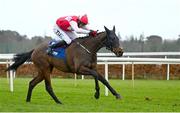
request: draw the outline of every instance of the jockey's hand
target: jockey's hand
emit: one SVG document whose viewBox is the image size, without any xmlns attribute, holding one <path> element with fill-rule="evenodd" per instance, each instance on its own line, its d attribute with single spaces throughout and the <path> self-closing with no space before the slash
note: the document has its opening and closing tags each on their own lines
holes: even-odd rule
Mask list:
<svg viewBox="0 0 180 113">
<path fill-rule="evenodd" d="M 90 31 L 89 35 L 95 37 L 97 36 L 97 31 L 93 30 L 90 30 Z"/>
</svg>

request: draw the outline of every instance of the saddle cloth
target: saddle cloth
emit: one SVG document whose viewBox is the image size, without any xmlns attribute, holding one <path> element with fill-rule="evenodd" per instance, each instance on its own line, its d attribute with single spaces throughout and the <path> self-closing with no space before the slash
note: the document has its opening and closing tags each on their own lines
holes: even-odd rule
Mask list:
<svg viewBox="0 0 180 113">
<path fill-rule="evenodd" d="M 66 46 L 61 46 L 63 47 L 57 47 L 59 48 L 52 49 L 52 53 L 51 56 L 61 59 L 64 59 L 65 61 L 66 57 L 66 53 L 65 52 Z M 49 42 L 49 45 L 53 44 L 51 43 L 55 43 L 57 42 L 53 40 Z"/>
<path fill-rule="evenodd" d="M 60 59 L 65 59 L 66 57 L 65 48 L 61 47 L 55 49 L 53 49 L 52 56 Z"/>
</svg>

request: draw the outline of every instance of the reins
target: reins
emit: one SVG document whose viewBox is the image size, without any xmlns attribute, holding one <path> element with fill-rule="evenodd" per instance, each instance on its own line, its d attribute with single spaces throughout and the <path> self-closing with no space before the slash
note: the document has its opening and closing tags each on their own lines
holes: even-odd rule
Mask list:
<svg viewBox="0 0 180 113">
<path fill-rule="evenodd" d="M 89 50 L 82 44 L 78 41 L 75 41 L 77 45 L 78 45 L 84 49 L 87 53 L 91 54 L 92 52 Z M 103 46 L 108 46 L 106 44 L 107 39 L 106 41 L 106 39 L 101 42 L 100 43 L 97 48 L 98 49 L 94 51 L 99 51 L 97 50 Z M 104 36 L 107 37 L 107 36 L 108 35 Z M 105 48 L 107 49 L 108 47 Z M 96 38 L 98 38 L 97 36 Z M 86 36 L 86 38 L 87 38 L 87 37 Z"/>
<path fill-rule="evenodd" d="M 76 44 L 79 45 L 81 46 L 79 47 L 81 47 L 85 50 L 90 54 L 92 53 L 84 46 L 79 42 L 77 40 Z"/>
</svg>

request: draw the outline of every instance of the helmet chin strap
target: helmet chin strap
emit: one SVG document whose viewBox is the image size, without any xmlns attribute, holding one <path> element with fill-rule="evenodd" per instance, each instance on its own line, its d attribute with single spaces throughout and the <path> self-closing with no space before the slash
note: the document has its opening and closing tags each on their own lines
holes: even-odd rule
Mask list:
<svg viewBox="0 0 180 113">
<path fill-rule="evenodd" d="M 86 24 L 83 24 L 78 18 L 78 27 L 82 27 Z"/>
<path fill-rule="evenodd" d="M 78 27 L 80 27 L 81 22 L 79 18 L 77 23 L 78 25 Z"/>
</svg>

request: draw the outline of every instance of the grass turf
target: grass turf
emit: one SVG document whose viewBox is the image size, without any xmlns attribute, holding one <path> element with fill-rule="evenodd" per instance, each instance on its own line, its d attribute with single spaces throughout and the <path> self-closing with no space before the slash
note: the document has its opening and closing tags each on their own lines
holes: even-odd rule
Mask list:
<svg viewBox="0 0 180 113">
<path fill-rule="evenodd" d="M 30 104 L 25 102 L 29 81 L 32 79 L 28 78 L 16 78 L 14 81 L 14 93 L 10 92 L 9 89 L 8 82 L 6 78 L 0 78 L 0 112 L 22 112 L 20 111 L 29 112 L 88 112 L 109 112 L 107 111 L 116 112 L 130 111 L 132 112 L 136 111 L 143 112 L 173 112 L 177 111 L 180 112 L 180 80 L 172 80 L 168 81 L 164 80 L 135 80 L 134 89 L 131 80 L 124 80 L 126 81 L 118 80 L 110 80 L 110 83 L 114 89 L 122 95 L 123 99 L 121 100 L 116 100 L 114 96 L 110 92 L 108 97 L 104 95 L 104 86 L 100 83 L 101 90 L 100 91 L 100 97 L 97 101 L 94 97 L 95 88 L 94 87 L 94 80 L 92 79 L 79 80 L 75 83 L 74 79 L 62 79 L 56 78 L 52 79 L 52 85 L 55 93 L 60 100 L 63 104 L 62 105 L 56 104 L 45 90 L 44 81 L 37 85 L 33 91 L 33 92 Z"/>
</svg>

